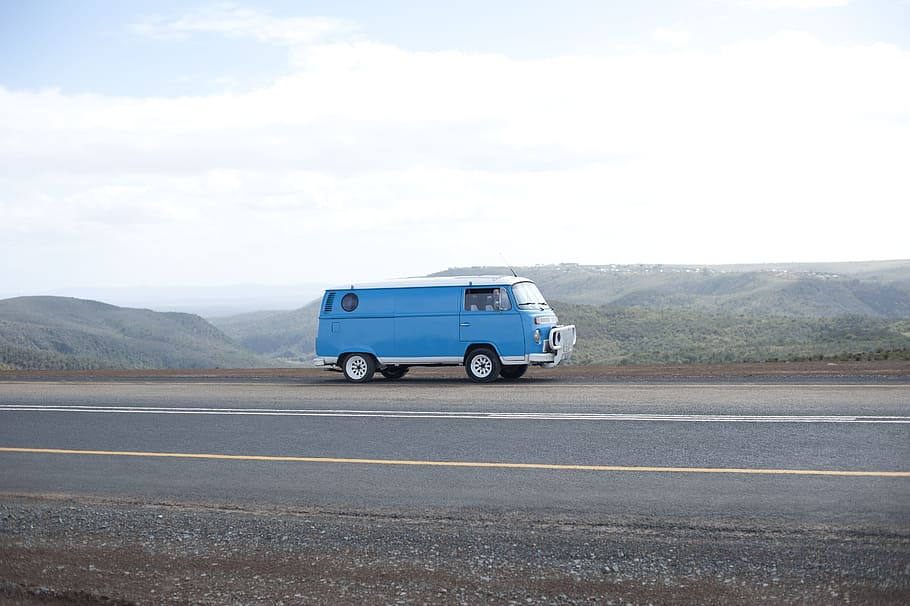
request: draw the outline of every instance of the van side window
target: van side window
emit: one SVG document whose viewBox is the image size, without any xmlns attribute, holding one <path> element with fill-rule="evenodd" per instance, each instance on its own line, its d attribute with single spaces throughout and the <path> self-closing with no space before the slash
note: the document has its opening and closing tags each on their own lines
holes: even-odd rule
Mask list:
<svg viewBox="0 0 910 606">
<path fill-rule="evenodd" d="M 506 311 L 511 309 L 511 302 L 505 289 L 495 288 L 470 288 L 465 290 L 464 311 Z"/>
<path fill-rule="evenodd" d="M 500 303 L 499 308 L 502 311 L 508 311 L 512 309 L 511 301 L 509 297 L 508 293 L 505 288 L 497 289 L 499 292 L 498 298 Z"/>
</svg>

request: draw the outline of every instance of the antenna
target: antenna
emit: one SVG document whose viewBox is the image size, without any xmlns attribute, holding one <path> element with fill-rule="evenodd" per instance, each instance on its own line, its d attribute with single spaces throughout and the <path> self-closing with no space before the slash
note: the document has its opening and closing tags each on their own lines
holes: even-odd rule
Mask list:
<svg viewBox="0 0 910 606">
<path fill-rule="evenodd" d="M 499 253 L 503 260 L 506 266 L 511 272 L 512 273 L 513 277 L 517 277 L 517 274 L 503 254 L 501 251 L 500 253 Z"/>
</svg>

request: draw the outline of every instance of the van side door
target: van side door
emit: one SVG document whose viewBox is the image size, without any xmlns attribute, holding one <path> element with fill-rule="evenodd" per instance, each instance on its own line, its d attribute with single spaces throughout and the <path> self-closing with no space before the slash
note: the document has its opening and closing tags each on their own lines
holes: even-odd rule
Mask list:
<svg viewBox="0 0 910 606">
<path fill-rule="evenodd" d="M 502 358 L 525 356 L 525 343 L 521 315 L 512 301 L 507 288 L 495 287 L 466 287 L 463 292 L 463 303 L 459 317 L 459 340 L 464 343 L 488 343 L 494 345 Z"/>
<path fill-rule="evenodd" d="M 406 364 L 406 359 L 422 360 L 427 363 L 447 358 L 458 360 L 463 352 L 459 351 L 456 327 L 460 290 L 455 287 L 440 287 L 428 288 L 396 288 L 395 311 L 395 358 Z"/>
</svg>

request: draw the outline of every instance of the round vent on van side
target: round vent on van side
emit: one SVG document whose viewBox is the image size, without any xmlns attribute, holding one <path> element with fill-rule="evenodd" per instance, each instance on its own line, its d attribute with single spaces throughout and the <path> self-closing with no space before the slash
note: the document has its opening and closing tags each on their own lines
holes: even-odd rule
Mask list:
<svg viewBox="0 0 910 606">
<path fill-rule="evenodd" d="M 357 307 L 359 303 L 359 297 L 354 293 L 348 293 L 343 296 L 341 301 L 341 305 L 344 310 L 348 312 L 354 311 Z"/>
</svg>

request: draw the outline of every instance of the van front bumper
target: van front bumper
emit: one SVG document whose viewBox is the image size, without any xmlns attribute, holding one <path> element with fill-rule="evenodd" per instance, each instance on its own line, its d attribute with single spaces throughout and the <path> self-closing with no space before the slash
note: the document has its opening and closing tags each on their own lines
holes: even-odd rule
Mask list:
<svg viewBox="0 0 910 606">
<path fill-rule="evenodd" d="M 577 339 L 576 330 L 574 325 L 566 325 L 564 326 L 556 326 L 551 329 L 549 336 L 544 345 L 545 351 L 541 353 L 529 354 L 529 364 L 541 365 L 548 368 L 554 367 L 571 358 Z"/>
</svg>

